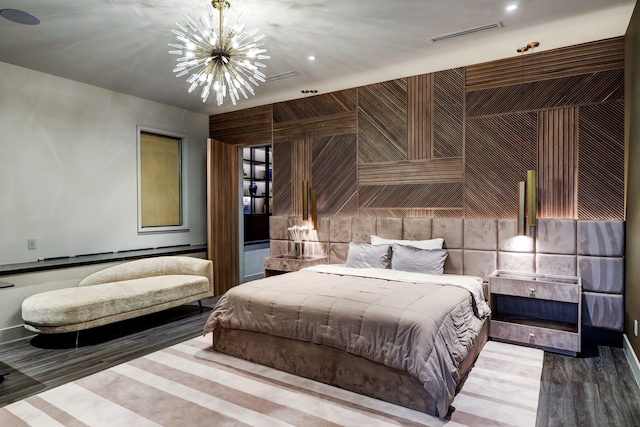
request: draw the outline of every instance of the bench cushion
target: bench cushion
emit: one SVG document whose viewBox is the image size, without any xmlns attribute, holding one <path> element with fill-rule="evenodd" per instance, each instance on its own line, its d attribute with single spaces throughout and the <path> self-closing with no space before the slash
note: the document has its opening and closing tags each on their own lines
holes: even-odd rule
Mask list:
<svg viewBox="0 0 640 427">
<path fill-rule="evenodd" d="M 168 275 L 140 278 L 96 285 L 62 289 L 36 294 L 25 299 L 22 306 L 22 316 L 28 329 L 38 332 L 54 332 L 46 328 L 52 328 L 57 332 L 66 332 L 93 327 L 157 311 L 201 298 L 203 294 L 208 294 L 210 286 L 207 277 L 188 275 Z"/>
</svg>

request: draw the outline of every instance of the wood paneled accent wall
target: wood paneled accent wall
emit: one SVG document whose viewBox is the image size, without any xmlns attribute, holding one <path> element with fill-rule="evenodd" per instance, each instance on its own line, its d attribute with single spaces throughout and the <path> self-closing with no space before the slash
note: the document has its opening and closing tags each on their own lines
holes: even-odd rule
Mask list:
<svg viewBox="0 0 640 427">
<path fill-rule="evenodd" d="M 238 197 L 239 169 L 238 147 L 272 142 L 272 109 L 270 105 L 231 113 L 223 115 L 211 116 L 209 120 L 210 138 L 207 142 L 207 216 L 208 258 L 214 262 L 214 292 L 218 296 L 239 283 L 239 240 L 238 229 L 239 201 Z"/>
<path fill-rule="evenodd" d="M 521 56 L 515 52 L 512 58 L 384 82 L 211 117 L 209 135 L 217 140 L 236 145 L 273 141 L 274 165 L 274 214 L 280 216 L 298 215 L 301 208 L 299 183 L 305 178 L 317 192 L 319 216 L 327 216 L 515 218 L 517 206 L 517 182 L 526 179 L 527 169 L 538 169 L 539 218 L 623 219 L 624 190 L 624 41 L 621 37 L 548 51 L 539 51 Z"/>
</svg>

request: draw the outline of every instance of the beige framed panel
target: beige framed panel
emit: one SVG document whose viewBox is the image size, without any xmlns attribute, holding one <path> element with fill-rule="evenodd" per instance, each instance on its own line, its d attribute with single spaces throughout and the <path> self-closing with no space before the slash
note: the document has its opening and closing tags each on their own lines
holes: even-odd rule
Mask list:
<svg viewBox="0 0 640 427">
<path fill-rule="evenodd" d="M 188 221 L 188 199 L 187 142 L 187 136 L 173 132 L 137 126 L 138 218 L 138 233 L 150 233 L 184 231 L 189 230 Z"/>
</svg>

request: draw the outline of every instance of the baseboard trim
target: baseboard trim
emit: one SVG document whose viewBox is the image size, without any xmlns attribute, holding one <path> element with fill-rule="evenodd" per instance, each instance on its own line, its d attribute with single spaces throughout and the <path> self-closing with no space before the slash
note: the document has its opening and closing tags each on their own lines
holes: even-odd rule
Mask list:
<svg viewBox="0 0 640 427">
<path fill-rule="evenodd" d="M 29 337 L 35 334 L 26 330 L 23 325 L 16 325 L 18 326 L 7 327 L 9 328 L 0 329 L 0 344 L 2 344 L 18 340 Z"/>
<path fill-rule="evenodd" d="M 634 377 L 639 388 L 640 388 L 640 362 L 631 345 L 626 334 L 624 334 L 624 339 L 623 348 L 628 362 L 631 368 Z"/>
</svg>

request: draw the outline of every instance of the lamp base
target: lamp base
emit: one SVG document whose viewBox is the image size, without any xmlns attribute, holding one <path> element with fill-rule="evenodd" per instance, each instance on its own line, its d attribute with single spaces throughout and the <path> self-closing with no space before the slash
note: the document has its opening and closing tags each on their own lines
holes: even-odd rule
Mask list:
<svg viewBox="0 0 640 427">
<path fill-rule="evenodd" d="M 301 259 L 302 257 L 302 243 L 300 242 L 296 242 L 294 243 L 295 249 L 295 255 L 296 259 Z"/>
</svg>

